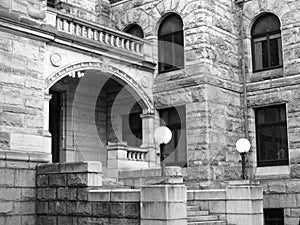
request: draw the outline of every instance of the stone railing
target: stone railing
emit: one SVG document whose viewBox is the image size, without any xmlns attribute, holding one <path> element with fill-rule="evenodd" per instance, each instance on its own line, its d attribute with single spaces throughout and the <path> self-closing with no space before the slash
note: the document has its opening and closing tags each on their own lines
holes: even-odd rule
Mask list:
<svg viewBox="0 0 300 225">
<path fill-rule="evenodd" d="M 138 148 L 128 147 L 127 150 L 127 159 L 130 160 L 140 161 L 144 161 L 147 153 L 147 150 Z"/>
<path fill-rule="evenodd" d="M 131 53 L 139 55 L 144 57 L 145 47 L 145 40 L 139 38 L 126 33 L 111 29 L 107 27 L 102 26 L 95 23 L 83 20 L 84 19 L 76 18 L 71 15 L 62 14 L 60 11 L 52 9 L 48 9 L 46 19 L 46 23 L 56 27 L 58 31 L 64 32 L 73 35 L 91 40 L 99 43 L 111 48 L 127 51 Z"/>
<path fill-rule="evenodd" d="M 147 153 L 148 151 L 144 149 L 128 147 L 126 142 L 120 142 L 118 143 L 108 143 L 107 150 L 108 157 L 107 170 L 107 176 L 113 178 L 117 178 L 118 176 L 118 171 L 123 170 L 148 168 L 148 162 L 146 159 Z"/>
</svg>

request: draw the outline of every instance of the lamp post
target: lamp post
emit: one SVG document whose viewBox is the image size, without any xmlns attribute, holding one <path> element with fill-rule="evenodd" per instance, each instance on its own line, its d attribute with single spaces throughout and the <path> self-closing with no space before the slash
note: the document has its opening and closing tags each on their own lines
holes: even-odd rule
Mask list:
<svg viewBox="0 0 300 225">
<path fill-rule="evenodd" d="M 245 172 L 245 157 L 248 151 L 250 150 L 251 146 L 251 145 L 248 139 L 244 138 L 240 138 L 236 143 L 236 147 L 237 151 L 241 154 L 242 162 L 242 179 L 246 179 Z"/>
<path fill-rule="evenodd" d="M 154 133 L 154 139 L 157 144 L 159 144 L 160 148 L 160 156 L 162 171 L 162 175 L 164 178 L 165 174 L 165 169 L 164 152 L 164 145 L 169 143 L 171 141 L 172 137 L 172 133 L 170 129 L 168 127 L 164 126 L 161 126 L 157 128 Z"/>
</svg>

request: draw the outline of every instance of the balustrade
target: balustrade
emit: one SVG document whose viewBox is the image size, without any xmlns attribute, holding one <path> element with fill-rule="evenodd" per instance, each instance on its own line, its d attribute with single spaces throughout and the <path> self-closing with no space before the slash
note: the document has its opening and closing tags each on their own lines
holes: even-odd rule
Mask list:
<svg viewBox="0 0 300 225">
<path fill-rule="evenodd" d="M 56 26 L 58 30 L 67 33 L 92 40 L 109 46 L 122 49 L 136 54 L 143 55 L 143 47 L 144 43 L 136 38 L 135 38 L 130 35 L 116 31 L 89 23 L 74 19 L 73 17 L 69 17 L 64 15 L 56 14 Z"/>
</svg>

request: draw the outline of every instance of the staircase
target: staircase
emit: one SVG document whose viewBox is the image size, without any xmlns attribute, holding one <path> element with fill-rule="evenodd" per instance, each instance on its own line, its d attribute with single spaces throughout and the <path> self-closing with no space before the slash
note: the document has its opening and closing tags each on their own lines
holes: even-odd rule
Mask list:
<svg viewBox="0 0 300 225">
<path fill-rule="evenodd" d="M 205 210 L 200 210 L 202 209 L 198 206 L 192 205 L 188 205 L 187 208 L 188 221 L 188 225 L 225 225 L 227 224 L 226 221 L 222 220 L 220 220 L 219 215 L 215 214 L 210 214 L 209 211 Z"/>
</svg>

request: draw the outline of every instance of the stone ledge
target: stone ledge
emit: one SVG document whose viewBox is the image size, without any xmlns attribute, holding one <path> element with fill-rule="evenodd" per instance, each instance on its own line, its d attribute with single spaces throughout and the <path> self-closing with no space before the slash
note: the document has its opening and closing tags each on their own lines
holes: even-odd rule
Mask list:
<svg viewBox="0 0 300 225">
<path fill-rule="evenodd" d="M 51 162 L 51 155 L 50 153 L 40 152 L 28 152 L 12 150 L 1 150 L 0 153 L 0 160 L 15 161 L 35 162 L 39 162 L 44 163 L 42 162 L 48 163 L 50 160 Z"/>
<path fill-rule="evenodd" d="M 62 173 L 102 173 L 102 163 L 97 161 L 84 161 L 82 162 L 76 162 L 56 163 L 50 163 L 42 164 L 37 167 L 37 174 L 41 175 L 45 174 Z"/>
<path fill-rule="evenodd" d="M 140 202 L 140 191 L 139 189 L 133 190 L 135 189 L 118 189 L 116 190 L 93 190 L 89 191 L 88 196 L 88 201 L 97 202 Z"/>
</svg>

